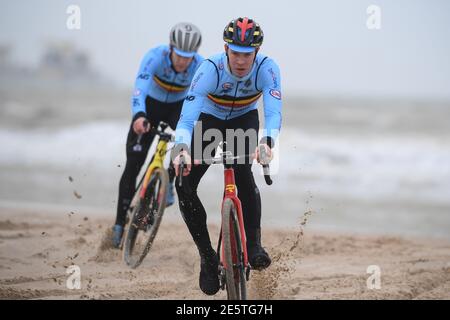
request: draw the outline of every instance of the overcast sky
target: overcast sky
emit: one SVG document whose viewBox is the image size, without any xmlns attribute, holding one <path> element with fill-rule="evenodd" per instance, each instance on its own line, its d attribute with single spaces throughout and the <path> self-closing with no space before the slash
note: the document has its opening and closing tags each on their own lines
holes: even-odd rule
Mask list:
<svg viewBox="0 0 450 320">
<path fill-rule="evenodd" d="M 260 0 L 256 1 L 172 0 L 161 1 L 139 0 L 122 1 L 118 0 L 0 0 L 0 43 L 8 43 L 14 47 L 13 55 L 16 61 L 28 64 L 36 64 L 46 44 L 56 40 L 70 42 L 90 53 L 95 67 L 109 77 L 127 87 L 131 87 L 141 59 L 147 50 L 154 46 L 168 42 L 168 33 L 172 25 L 181 21 L 194 22 L 202 31 L 204 41 L 199 53 L 209 56 L 223 50 L 222 31 L 227 22 L 238 16 L 249 16 L 259 22 L 265 34 L 262 52 L 274 58 L 280 66 L 285 94 L 313 95 L 341 95 L 450 99 L 450 0 L 346 0 L 274 1 Z M 81 8 L 81 30 L 67 30 L 66 23 L 69 16 L 65 10 L 73 3 Z M 381 30 L 369 30 L 365 24 L 369 16 L 365 10 L 373 4 L 381 8 Z"/>
</svg>

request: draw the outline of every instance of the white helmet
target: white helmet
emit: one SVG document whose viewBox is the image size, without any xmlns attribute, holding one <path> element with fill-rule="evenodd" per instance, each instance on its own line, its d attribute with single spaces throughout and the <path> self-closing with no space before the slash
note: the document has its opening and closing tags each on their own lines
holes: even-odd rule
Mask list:
<svg viewBox="0 0 450 320">
<path fill-rule="evenodd" d="M 194 25 L 190 23 L 178 23 L 171 29 L 170 34 L 170 44 L 178 55 L 185 57 L 190 57 L 194 56 L 200 46 L 201 42 L 201 33 L 199 29 Z"/>
</svg>

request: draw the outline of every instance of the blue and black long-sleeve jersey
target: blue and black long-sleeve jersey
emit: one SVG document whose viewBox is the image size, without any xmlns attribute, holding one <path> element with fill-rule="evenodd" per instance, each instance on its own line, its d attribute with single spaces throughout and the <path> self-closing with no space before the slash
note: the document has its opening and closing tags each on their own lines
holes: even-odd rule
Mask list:
<svg viewBox="0 0 450 320">
<path fill-rule="evenodd" d="M 182 100 L 185 98 L 194 75 L 200 64 L 204 58 L 198 54 L 193 57 L 193 61 L 185 72 L 177 73 L 172 66 L 170 58 L 170 45 L 162 45 L 152 49 L 147 52 L 142 61 L 136 78 L 133 96 L 131 101 L 133 119 L 138 115 L 146 115 L 146 109 L 145 101 L 147 96 L 165 103 L 170 103 Z"/>
<path fill-rule="evenodd" d="M 179 122 L 176 131 L 176 144 L 191 145 L 193 128 L 201 113 L 209 114 L 223 120 L 233 119 L 257 108 L 257 101 L 262 95 L 264 104 L 264 129 L 263 136 L 272 138 L 269 143 L 273 144 L 278 135 L 281 125 L 281 112 L 282 108 L 280 74 L 279 68 L 273 60 L 266 56 L 257 53 L 252 69 L 247 76 L 240 78 L 233 75 L 229 69 L 226 53 L 222 53 L 203 61 L 195 74 L 183 106 Z"/>
</svg>

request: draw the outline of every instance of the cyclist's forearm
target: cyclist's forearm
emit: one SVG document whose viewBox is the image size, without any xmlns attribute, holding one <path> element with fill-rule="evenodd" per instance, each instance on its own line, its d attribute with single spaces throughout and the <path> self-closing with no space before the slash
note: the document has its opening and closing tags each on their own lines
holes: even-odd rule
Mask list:
<svg viewBox="0 0 450 320">
<path fill-rule="evenodd" d="M 268 59 L 262 68 L 259 80 L 259 84 L 261 87 L 263 92 L 265 125 L 264 128 L 263 138 L 271 148 L 273 148 L 281 127 L 282 113 L 282 102 L 281 79 L 279 67 L 272 59 Z"/>
<path fill-rule="evenodd" d="M 196 97 L 195 101 L 189 100 L 189 94 L 183 105 L 183 106 L 179 121 L 176 128 L 175 135 L 175 144 L 184 144 L 188 146 L 191 146 L 192 135 L 194 128 L 195 123 L 198 119 L 201 112 L 201 108 L 203 99 L 200 95 Z"/>
<path fill-rule="evenodd" d="M 135 88 L 132 99 L 131 105 L 132 111 L 132 115 L 133 119 L 135 119 L 137 114 L 143 113 L 145 116 L 146 112 L 146 106 L 145 102 L 148 90 L 148 88 L 150 84 L 146 81 L 144 81 L 136 80 Z"/>
<path fill-rule="evenodd" d="M 273 148 L 275 144 L 275 141 L 277 138 L 281 129 L 281 123 L 282 119 L 281 112 L 281 105 L 280 108 L 276 108 L 279 110 L 272 110 L 268 111 L 266 108 L 265 113 L 265 124 L 264 128 L 263 137 L 265 141 L 265 143 L 269 145 L 269 147 Z"/>
<path fill-rule="evenodd" d="M 145 102 L 151 83 L 154 72 L 157 59 L 152 51 L 150 51 L 143 58 L 137 74 L 135 82 L 133 95 L 131 103 L 132 113 L 133 119 L 136 119 L 138 114 L 142 112 L 145 116 L 146 110 L 146 106 Z"/>
</svg>

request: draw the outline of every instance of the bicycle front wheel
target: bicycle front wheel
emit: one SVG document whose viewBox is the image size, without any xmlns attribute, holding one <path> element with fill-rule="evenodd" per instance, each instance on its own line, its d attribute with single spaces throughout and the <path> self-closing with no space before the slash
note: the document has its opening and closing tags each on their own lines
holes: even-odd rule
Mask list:
<svg viewBox="0 0 450 320">
<path fill-rule="evenodd" d="M 242 241 L 236 207 L 234 203 L 231 199 L 226 199 L 223 205 L 222 214 L 222 239 L 224 254 L 222 258 L 224 264 L 225 274 L 225 281 L 228 300 L 246 300 L 247 296 L 245 271 Z"/>
<path fill-rule="evenodd" d="M 151 248 L 152 245 L 159 228 L 166 205 L 166 196 L 169 180 L 168 173 L 162 168 L 156 168 L 153 172 L 148 184 L 144 197 L 138 197 L 132 211 L 131 216 L 125 237 L 123 252 L 123 256 L 125 263 L 133 269 L 138 267 L 142 262 Z"/>
</svg>

